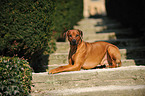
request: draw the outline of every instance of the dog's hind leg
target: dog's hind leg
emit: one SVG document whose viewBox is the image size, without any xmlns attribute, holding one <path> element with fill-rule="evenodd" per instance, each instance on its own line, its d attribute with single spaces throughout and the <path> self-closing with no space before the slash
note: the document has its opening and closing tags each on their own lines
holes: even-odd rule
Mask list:
<svg viewBox="0 0 145 96">
<path fill-rule="evenodd" d="M 109 67 L 113 68 L 118 67 L 122 66 L 121 65 L 121 55 L 119 49 L 115 46 L 113 45 L 112 47 L 112 45 L 108 47 L 107 52 L 107 58 L 109 63 Z"/>
<path fill-rule="evenodd" d="M 108 55 L 107 52 L 106 52 L 100 64 L 100 66 L 104 66 L 108 68 L 109 67 L 109 63 L 108 60 L 109 62 L 108 58 L 109 59 L 107 55 Z"/>
</svg>

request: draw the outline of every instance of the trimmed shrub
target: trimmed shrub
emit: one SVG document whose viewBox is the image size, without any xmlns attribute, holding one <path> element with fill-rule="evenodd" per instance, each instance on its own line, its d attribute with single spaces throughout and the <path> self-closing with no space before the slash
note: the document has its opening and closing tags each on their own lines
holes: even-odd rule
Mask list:
<svg viewBox="0 0 145 96">
<path fill-rule="evenodd" d="M 32 76 L 32 71 L 30 67 L 28 62 L 26 60 L 18 58 L 19 57 L 11 57 L 13 58 L 7 57 L 0 57 L 0 96 L 2 95 L 3 96 L 22 96 L 29 95 L 29 93 L 31 92 L 31 88 L 32 82 L 31 84 Z"/>
<path fill-rule="evenodd" d="M 0 47 L 0 56 L 8 56 L 12 57 L 14 56 L 23 57 L 29 61 L 35 72 L 39 70 L 40 71 L 46 71 L 48 63 L 49 62 L 43 62 L 43 57 L 47 54 L 47 58 L 49 53 L 53 53 L 56 49 L 56 47 L 55 40 L 61 37 L 62 37 L 62 33 L 63 33 L 67 30 L 72 28 L 83 16 L 83 0 L 1 0 L 0 13 L 0 42 L 1 40 Z M 46 68 L 42 68 L 44 64 Z M 45 61 L 50 61 L 48 60 L 44 60 Z"/>
<path fill-rule="evenodd" d="M 51 22 L 52 22 L 50 27 L 51 29 L 52 31 L 53 29 L 53 34 L 51 34 L 51 40 L 47 43 L 49 43 L 48 46 L 49 47 L 47 51 L 44 52 L 45 55 L 44 55 L 39 58 L 37 57 L 40 56 L 36 54 L 36 55 L 34 54 L 32 58 L 33 62 L 30 64 L 35 67 L 33 67 L 35 71 L 35 72 L 46 71 L 49 59 L 48 61 L 48 57 L 50 57 L 47 55 L 55 51 L 56 49 L 56 47 L 54 41 L 56 40 L 60 41 L 64 41 L 65 40 L 62 36 L 62 34 L 68 30 L 68 29 L 72 29 L 75 24 L 81 19 L 83 18 L 83 0 L 51 0 L 53 1 L 52 5 L 53 3 L 54 10 L 48 10 L 51 11 L 55 11 L 50 13 L 54 13 L 52 14 L 51 15 Z M 45 2 L 47 3 L 51 2 L 49 1 L 50 2 Z"/>
<path fill-rule="evenodd" d="M 53 10 L 53 2 L 50 0 L 42 0 L 44 1 L 38 0 L 26 0 L 28 1 L 22 0 L 2 0 L 1 4 L 2 3 L 3 3 L 0 8 L 1 11 L 0 12 L 0 36 L 1 36 L 0 41 L 1 41 L 0 46 L 0 54 L 3 55 L 14 56 L 14 54 L 16 54 L 20 57 L 26 56 L 24 57 L 29 59 L 36 53 L 39 55 L 43 53 L 45 49 L 46 50 L 50 50 L 52 49 L 48 46 L 48 42 L 50 42 L 52 37 L 52 31 L 50 31 L 51 23 L 52 23 L 51 18 L 51 14 L 53 14 L 51 10 Z"/>
<path fill-rule="evenodd" d="M 68 30 L 68 29 L 72 29 L 75 24 L 81 19 L 83 18 L 83 0 L 55 0 L 55 10 L 53 18 L 53 30 L 54 28 L 55 32 L 57 32 L 56 34 L 56 38 L 58 39 L 62 39 L 62 34 Z"/>
<path fill-rule="evenodd" d="M 0 47 L 0 55 L 7 56 L 11 56 L 11 57 L 17 54 L 18 57 L 23 57 L 27 59 L 28 59 L 31 64 L 32 67 L 38 67 L 36 63 L 35 66 L 32 65 L 33 60 L 36 60 L 42 56 L 44 51 L 47 51 L 48 53 L 52 53 L 55 48 L 54 38 L 52 37 L 53 31 L 51 31 L 52 23 L 52 15 L 54 11 L 54 5 L 53 0 L 26 0 L 1 0 L 0 13 L 0 42 L 1 40 Z M 32 58 L 36 57 L 35 58 L 35 59 Z"/>
</svg>

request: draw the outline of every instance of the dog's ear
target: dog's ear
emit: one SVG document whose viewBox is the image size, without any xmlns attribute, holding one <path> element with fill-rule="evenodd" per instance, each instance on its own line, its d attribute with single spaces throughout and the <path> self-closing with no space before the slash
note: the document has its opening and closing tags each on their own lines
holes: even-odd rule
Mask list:
<svg viewBox="0 0 145 96">
<path fill-rule="evenodd" d="M 69 31 L 69 30 L 63 34 L 63 38 L 66 38 Z"/>
<path fill-rule="evenodd" d="M 83 32 L 82 31 L 78 29 L 78 30 L 80 34 L 82 38 L 83 36 Z"/>
</svg>

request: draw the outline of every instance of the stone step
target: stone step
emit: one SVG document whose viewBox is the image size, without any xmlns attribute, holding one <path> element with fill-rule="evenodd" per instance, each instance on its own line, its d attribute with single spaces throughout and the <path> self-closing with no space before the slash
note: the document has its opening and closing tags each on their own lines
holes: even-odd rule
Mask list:
<svg viewBox="0 0 145 96">
<path fill-rule="evenodd" d="M 53 55 L 52 53 L 48 59 L 49 59 L 49 65 L 56 64 L 64 64 L 68 63 L 68 53 L 53 53 Z"/>
<path fill-rule="evenodd" d="M 113 32 L 117 34 L 127 34 L 125 35 L 130 34 L 132 34 L 132 29 L 128 28 L 119 28 L 115 29 L 108 29 L 101 31 L 95 32 L 98 33 L 112 33 Z"/>
<path fill-rule="evenodd" d="M 85 34 L 89 34 L 97 32 L 101 32 L 105 30 L 112 29 L 116 29 L 116 31 L 119 27 L 120 29 L 119 28 L 120 32 L 122 29 L 121 25 L 117 22 L 113 22 L 105 23 L 103 19 L 101 18 L 97 19 L 83 19 L 83 20 L 79 22 L 77 26 L 74 26 L 74 29 L 78 29 L 82 30 Z"/>
<path fill-rule="evenodd" d="M 145 59 L 124 59 L 120 60 L 122 61 L 122 66 L 136 66 L 145 65 Z M 55 68 L 62 66 L 68 65 L 68 60 L 64 60 L 64 61 L 60 60 L 56 60 L 55 62 L 54 60 L 47 66 L 43 66 L 49 69 L 48 70 L 48 71 Z M 60 62 L 62 61 L 62 63 Z"/>
<path fill-rule="evenodd" d="M 139 46 L 143 46 L 142 42 L 144 42 L 138 39 L 118 39 L 116 40 L 100 40 L 98 41 L 103 41 L 108 42 L 115 45 L 120 48 L 130 47 Z M 70 48 L 69 43 L 68 41 L 66 42 L 58 42 L 56 43 L 57 47 L 56 53 L 65 53 L 69 52 L 69 46 Z M 95 42 L 93 41 L 87 41 L 90 42 Z"/>
<path fill-rule="evenodd" d="M 81 20 L 77 23 L 77 25 L 82 26 L 87 25 L 91 26 L 99 23 L 99 24 L 103 24 L 103 19 L 101 18 L 93 19 L 95 18 L 91 18 L 87 19 L 89 18 L 85 18 Z M 86 22 L 87 22 L 87 23 L 86 24 Z M 115 23 L 115 22 L 114 21 L 114 23 Z"/>
<path fill-rule="evenodd" d="M 140 96 L 144 96 L 145 85 L 134 85 L 124 86 L 126 85 L 122 86 L 110 85 L 109 86 L 105 86 L 91 87 L 80 88 L 66 89 L 62 91 L 63 90 L 59 90 L 55 91 L 57 90 L 46 92 L 45 94 L 47 95 L 50 94 L 48 95 L 52 96 L 50 95 L 55 96 L 53 95 L 58 96 L 58 95 L 61 96 L 59 95 L 64 96 L 118 96 L 119 93 L 119 96 L 136 96 L 137 93 Z"/>
<path fill-rule="evenodd" d="M 70 46 L 68 41 L 66 42 L 56 42 L 56 45 L 57 49 L 55 53 L 68 53 L 69 51 Z"/>
<path fill-rule="evenodd" d="M 113 31 L 112 33 L 102 33 L 92 34 L 84 35 L 83 40 L 85 41 L 89 41 L 92 40 L 90 41 L 101 40 L 108 40 L 112 39 L 116 40 L 117 38 L 116 39 L 116 35 Z"/>
<path fill-rule="evenodd" d="M 105 24 L 105 23 L 101 25 L 102 24 L 98 25 L 100 24 L 95 25 L 96 27 L 101 26 L 107 27 L 105 28 L 108 29 L 118 29 L 122 28 L 122 27 L 120 23 L 116 22 L 117 23 L 111 23 Z"/>
<path fill-rule="evenodd" d="M 108 42 L 115 45 L 120 48 L 127 48 L 134 47 L 138 46 L 143 47 L 142 40 L 136 39 L 119 39 L 115 40 L 105 40 L 103 41 Z"/>
<path fill-rule="evenodd" d="M 145 47 L 138 47 L 134 48 L 130 48 L 124 49 L 120 49 L 122 59 L 133 59 L 131 58 L 136 59 L 144 58 L 145 54 Z M 49 60 L 50 61 L 49 64 L 51 65 L 52 64 L 56 64 L 58 62 L 62 63 L 60 64 L 65 64 L 67 61 L 68 57 L 68 53 L 54 53 L 50 55 Z"/>
<path fill-rule="evenodd" d="M 123 50 L 125 49 L 120 49 L 122 50 L 122 56 L 123 57 L 127 59 L 133 59 L 131 58 L 136 59 L 142 59 L 140 58 L 144 59 L 145 55 L 145 47 L 133 47 L 131 48 L 126 48 L 126 50 L 125 48 L 126 52 L 124 51 Z"/>
<path fill-rule="evenodd" d="M 83 26 L 90 27 L 91 25 L 91 27 L 100 26 L 108 27 L 106 28 L 109 29 L 120 28 L 121 27 L 120 23 L 114 20 L 109 20 L 109 22 L 104 22 L 104 19 L 102 18 L 99 18 L 95 19 L 84 19 L 77 23 L 79 24 L 78 25 L 73 27 L 80 27 L 78 26 L 85 27 Z M 96 26 L 92 26 L 93 25 L 94 25 Z M 86 24 L 86 22 L 87 22 L 87 23 Z"/>
<path fill-rule="evenodd" d="M 102 20 L 103 20 L 103 24 L 118 24 L 119 22 L 117 20 L 106 17 L 103 17 Z"/>
<path fill-rule="evenodd" d="M 86 28 L 88 27 L 84 28 L 84 26 L 78 26 L 75 28 L 73 29 L 79 29 L 83 31 L 85 37 L 85 35 L 90 35 L 88 34 L 92 35 L 91 34 L 95 35 L 99 33 L 113 33 L 125 35 L 131 35 L 132 34 L 131 29 L 126 28 L 114 29 L 107 29 L 106 26 L 98 26 L 92 27 Z"/>
<path fill-rule="evenodd" d="M 142 42 L 143 44 L 143 41 L 142 40 L 136 39 L 117 39 L 115 40 L 94 40 L 96 41 L 92 40 L 88 40 L 87 42 L 94 42 L 103 41 L 108 42 L 115 45 L 120 48 L 124 48 L 138 46 L 143 46 Z M 59 45 L 59 47 L 60 47 L 60 46 Z"/>
<path fill-rule="evenodd" d="M 85 25 L 81 26 L 75 26 L 74 29 L 79 29 L 83 31 L 85 35 L 86 34 L 89 34 L 101 32 L 102 33 L 107 33 L 107 30 L 109 34 L 111 31 L 114 32 L 120 32 L 120 33 L 124 32 L 125 33 L 124 31 L 128 32 L 129 30 L 125 28 L 124 30 L 123 28 L 117 29 L 119 26 L 120 25 L 115 26 L 111 26 L 113 25 L 111 24 L 107 25 L 101 25 L 87 26 L 89 25 L 83 26 Z M 130 33 L 129 32 L 129 34 L 130 34 Z"/>
<path fill-rule="evenodd" d="M 79 22 L 77 26 L 74 26 L 74 29 L 79 29 L 83 31 L 84 35 L 83 40 L 86 41 L 104 41 L 109 42 L 119 47 L 120 48 L 127 48 L 125 49 L 120 49 L 120 50 L 122 57 L 122 66 L 117 68 L 92 69 L 88 70 L 75 71 L 58 73 L 59 74 L 48 74 L 48 72 L 40 73 L 33 73 L 33 84 L 36 86 L 32 88 L 32 96 L 86 96 L 119 96 L 117 95 L 126 96 L 134 96 L 138 95 L 140 96 L 144 96 L 145 84 L 145 66 L 141 66 L 141 65 L 145 65 L 145 47 L 141 44 L 139 39 L 137 37 L 135 40 L 130 29 L 124 29 L 119 23 L 114 20 L 111 20 L 105 17 L 106 18 L 88 19 L 83 19 Z M 64 42 L 66 43 L 59 42 L 61 43 L 57 43 L 57 51 L 49 56 L 49 66 L 45 65 L 44 67 L 49 68 L 48 71 L 52 69 L 57 67 L 66 65 L 68 64 L 68 60 L 69 42 Z"/>
<path fill-rule="evenodd" d="M 129 38 L 133 38 L 134 37 L 132 33 L 128 31 L 124 31 L 129 29 L 116 29 L 112 30 L 106 30 L 99 32 L 86 32 L 88 31 L 84 32 L 84 35 L 83 40 L 88 41 L 89 40 L 93 41 L 100 40 L 105 40 L 116 39 L 114 40 L 118 39 Z M 98 29 L 96 30 L 100 30 L 102 29 Z"/>
<path fill-rule="evenodd" d="M 122 25 L 118 22 L 116 20 L 110 20 L 106 18 L 106 20 L 105 20 L 105 18 L 101 18 L 100 20 L 98 19 L 95 20 L 98 21 L 95 26 L 105 26 L 106 27 L 106 29 L 118 29 L 118 28 L 122 28 Z M 107 21 L 106 20 L 107 20 Z"/>
<path fill-rule="evenodd" d="M 128 86 L 130 86 L 132 91 L 132 88 L 136 86 L 138 89 L 139 85 L 141 89 L 143 88 L 144 90 L 144 86 L 141 85 L 145 85 L 145 66 L 130 66 L 126 67 L 113 68 L 105 69 L 99 69 L 85 70 L 68 72 L 64 72 L 56 74 L 48 74 L 48 72 L 42 73 L 33 73 L 33 83 L 35 86 L 36 87 L 32 88 L 32 95 L 34 95 L 36 94 L 40 96 L 48 95 L 53 96 L 59 96 L 57 95 L 63 96 L 62 92 L 66 91 L 67 89 L 74 90 L 72 89 L 77 90 L 79 87 L 81 91 L 82 90 L 85 88 L 96 88 L 108 86 L 117 86 L 119 87 L 117 88 L 122 88 L 118 86 Z M 70 95 L 75 96 L 74 94 L 70 94 Z M 83 93 L 87 92 L 88 91 L 84 91 Z M 68 90 L 68 93 L 71 93 L 71 91 L 69 92 Z M 76 93 L 75 90 L 74 93 Z M 107 93 L 106 95 L 108 96 Z M 114 88 L 116 87 L 112 87 Z M 91 94 L 90 96 L 92 96 Z"/>
</svg>

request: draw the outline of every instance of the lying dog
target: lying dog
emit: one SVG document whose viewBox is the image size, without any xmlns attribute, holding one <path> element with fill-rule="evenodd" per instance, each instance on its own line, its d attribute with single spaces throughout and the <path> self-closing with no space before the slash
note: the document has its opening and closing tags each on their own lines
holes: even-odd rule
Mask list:
<svg viewBox="0 0 145 96">
<path fill-rule="evenodd" d="M 121 55 L 119 50 L 115 45 L 105 42 L 101 41 L 92 43 L 84 42 L 82 39 L 83 32 L 79 30 L 69 30 L 63 35 L 67 36 L 70 43 L 70 47 L 69 58 L 68 56 L 69 63 L 68 65 L 59 67 L 55 69 L 50 70 L 49 73 L 50 74 L 66 71 L 77 71 L 81 69 L 81 68 L 85 69 L 89 69 L 94 68 L 99 65 L 104 65 L 111 68 L 120 67 L 121 65 Z"/>
</svg>

